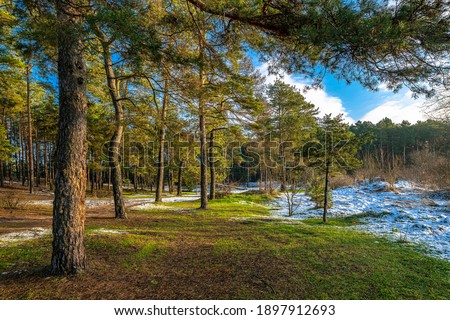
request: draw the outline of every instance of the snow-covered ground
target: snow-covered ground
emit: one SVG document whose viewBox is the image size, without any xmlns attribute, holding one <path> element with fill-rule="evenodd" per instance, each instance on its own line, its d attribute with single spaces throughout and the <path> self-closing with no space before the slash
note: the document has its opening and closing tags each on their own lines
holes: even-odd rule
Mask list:
<svg viewBox="0 0 450 320">
<path fill-rule="evenodd" d="M 415 243 L 426 245 L 433 254 L 450 260 L 450 202 L 444 193 L 433 191 L 405 181 L 400 181 L 394 185 L 394 190 L 388 183 L 379 181 L 371 184 L 367 182 L 357 186 L 340 188 L 332 191 L 333 206 L 329 211 L 329 217 L 339 217 L 370 212 L 372 214 L 361 220 L 367 223 L 357 227 L 372 233 L 380 234 Z M 301 219 L 309 217 L 320 217 L 323 209 L 314 209 L 315 205 L 306 194 L 302 193 L 296 196 L 296 202 L 300 204 L 295 218 Z M 276 206 L 273 211 L 274 214 L 283 216 L 287 215 L 287 205 L 285 195 L 276 200 Z"/>
</svg>

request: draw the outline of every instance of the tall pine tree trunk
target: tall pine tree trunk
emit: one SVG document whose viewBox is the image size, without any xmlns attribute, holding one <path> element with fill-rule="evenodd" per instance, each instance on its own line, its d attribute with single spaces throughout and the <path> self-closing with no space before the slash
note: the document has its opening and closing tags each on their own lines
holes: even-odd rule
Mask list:
<svg viewBox="0 0 450 320">
<path fill-rule="evenodd" d="M 162 202 L 162 195 L 164 188 L 164 153 L 165 135 L 166 129 L 165 131 L 165 127 L 166 113 L 167 111 L 168 97 L 169 81 L 166 77 L 165 82 L 163 101 L 161 111 L 160 126 L 159 135 L 158 158 L 157 182 L 156 185 L 155 202 Z"/>
<path fill-rule="evenodd" d="M 106 73 L 108 88 L 115 112 L 115 129 L 113 135 L 110 140 L 109 153 L 109 162 L 112 169 L 112 177 L 113 193 L 115 208 L 115 218 L 123 219 L 127 218 L 123 195 L 123 184 L 122 173 L 119 156 L 122 136 L 123 134 L 123 125 L 124 111 L 120 99 L 118 84 L 114 72 L 112 58 L 110 51 L 110 43 L 103 38 L 102 43 L 104 65 Z"/>
<path fill-rule="evenodd" d="M 55 162 L 55 196 L 53 206 L 53 248 L 51 266 L 52 274 L 75 274 L 84 270 L 86 266 L 86 261 L 84 241 L 85 201 L 86 179 L 86 161 L 87 143 L 86 139 L 87 125 L 86 68 L 83 51 L 82 34 L 82 20 L 80 7 L 70 5 L 67 1 L 57 0 L 56 4 L 58 27 L 58 69 L 59 91 L 59 126 Z"/>
</svg>

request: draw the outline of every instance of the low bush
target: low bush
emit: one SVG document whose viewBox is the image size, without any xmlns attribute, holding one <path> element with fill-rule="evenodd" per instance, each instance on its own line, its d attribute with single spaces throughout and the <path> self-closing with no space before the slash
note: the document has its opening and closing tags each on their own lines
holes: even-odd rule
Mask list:
<svg viewBox="0 0 450 320">
<path fill-rule="evenodd" d="M 21 209 L 25 208 L 28 204 L 28 201 L 21 195 L 9 192 L 1 194 L 0 195 L 0 207 L 6 209 L 12 210 L 17 209 Z"/>
</svg>

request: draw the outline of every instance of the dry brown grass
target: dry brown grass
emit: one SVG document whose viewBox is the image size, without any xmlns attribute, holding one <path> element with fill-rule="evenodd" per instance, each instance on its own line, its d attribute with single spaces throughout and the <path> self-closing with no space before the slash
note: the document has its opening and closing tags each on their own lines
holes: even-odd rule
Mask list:
<svg viewBox="0 0 450 320">
<path fill-rule="evenodd" d="M 403 171 L 402 175 L 405 179 L 427 185 L 433 186 L 437 188 L 446 189 L 450 189 L 450 162 L 448 158 L 425 150 L 414 152 L 411 157 L 413 162 L 413 165 Z"/>
<path fill-rule="evenodd" d="M 332 189 L 336 189 L 338 188 L 351 186 L 355 184 L 354 178 L 350 176 L 345 174 L 342 174 L 331 178 L 330 181 L 330 186 Z"/>
</svg>

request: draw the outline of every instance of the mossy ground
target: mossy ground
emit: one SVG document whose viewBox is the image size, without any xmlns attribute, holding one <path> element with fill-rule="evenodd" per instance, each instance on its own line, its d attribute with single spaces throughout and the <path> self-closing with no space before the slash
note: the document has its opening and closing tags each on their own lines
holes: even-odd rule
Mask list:
<svg viewBox="0 0 450 320">
<path fill-rule="evenodd" d="M 424 255 L 411 246 L 372 236 L 347 227 L 360 223 L 358 219 L 332 219 L 325 225 L 318 220 L 295 221 L 275 218 L 268 213 L 265 196 L 240 194 L 211 202 L 208 210 L 198 210 L 199 202 L 165 203 L 171 210 L 133 211 L 127 220 L 111 219 L 112 212 L 92 212 L 86 222 L 86 248 L 88 259 L 87 272 L 74 277 L 54 277 L 48 275 L 47 268 L 51 254 L 51 236 L 0 247 L 0 299 L 450 299 L 450 263 Z"/>
</svg>

